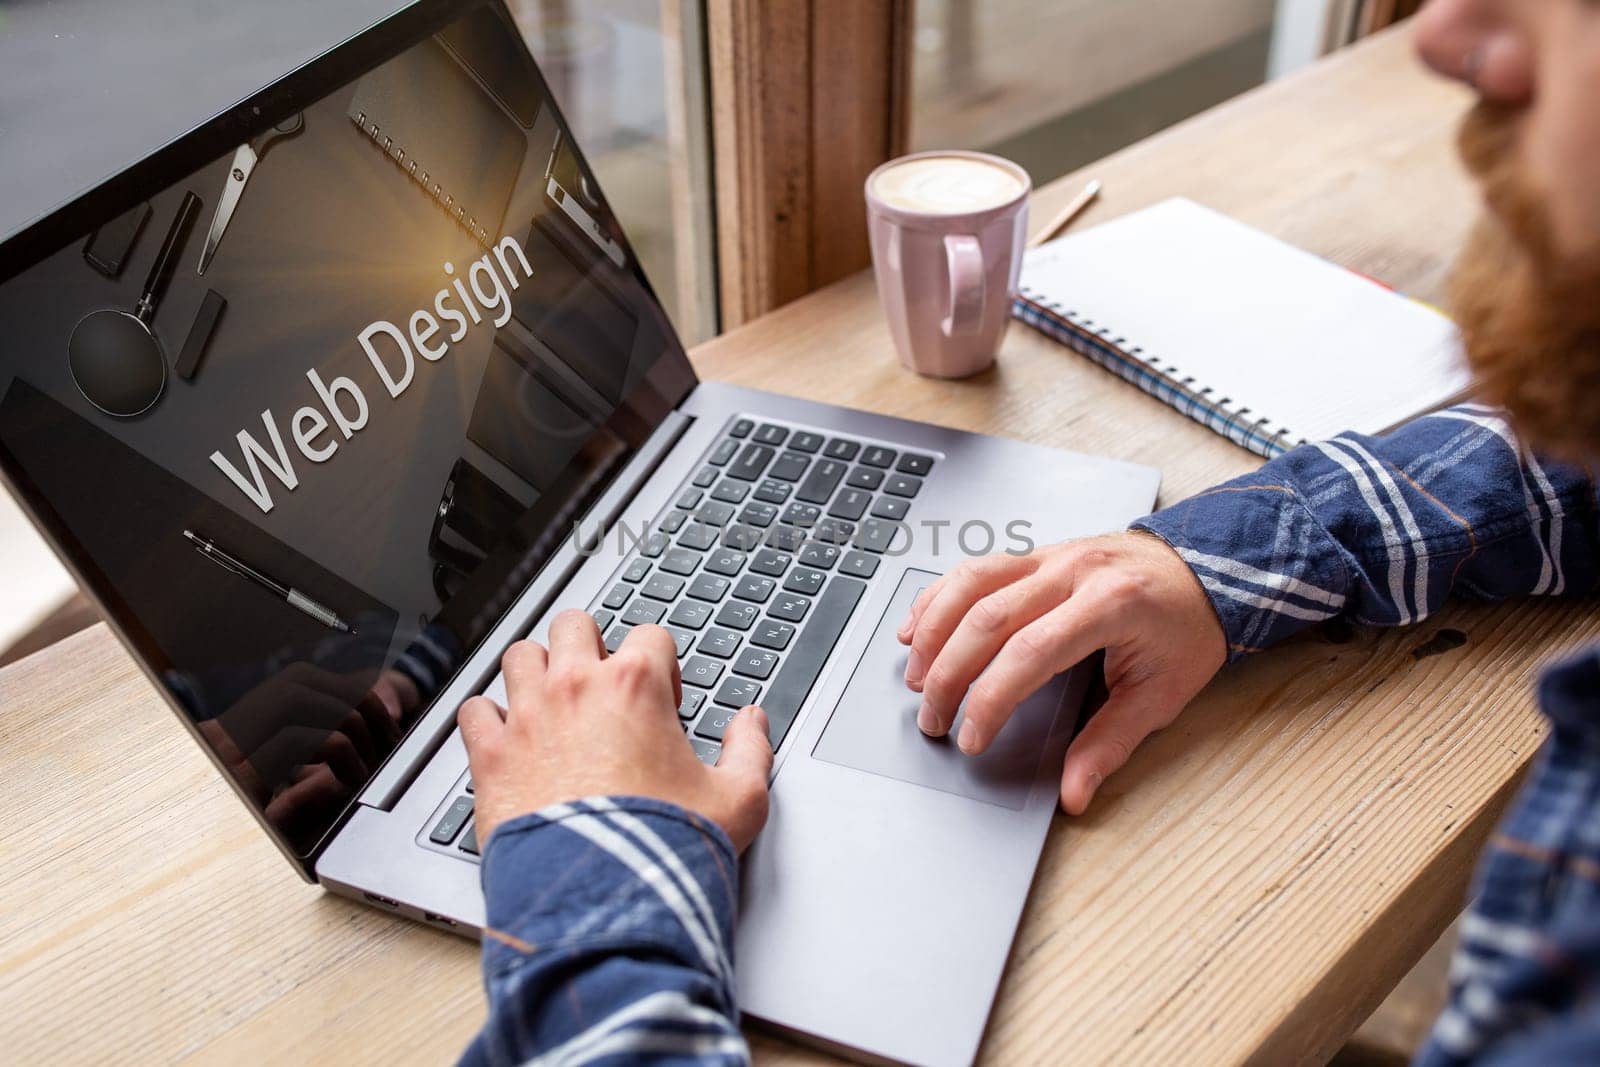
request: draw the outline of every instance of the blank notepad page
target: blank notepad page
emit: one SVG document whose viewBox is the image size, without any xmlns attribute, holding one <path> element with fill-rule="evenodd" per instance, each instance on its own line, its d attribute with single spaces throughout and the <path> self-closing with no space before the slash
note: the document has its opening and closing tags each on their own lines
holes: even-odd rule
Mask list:
<svg viewBox="0 0 1600 1067">
<path fill-rule="evenodd" d="M 1348 430 L 1377 434 L 1462 396 L 1468 383 L 1453 323 L 1438 312 L 1189 200 L 1175 199 L 1044 246 L 1028 255 L 1021 281 L 1027 299 L 1054 307 L 1140 361 L 1233 412 L 1248 411 L 1248 418 L 1269 418 L 1292 439 L 1321 440 Z"/>
</svg>

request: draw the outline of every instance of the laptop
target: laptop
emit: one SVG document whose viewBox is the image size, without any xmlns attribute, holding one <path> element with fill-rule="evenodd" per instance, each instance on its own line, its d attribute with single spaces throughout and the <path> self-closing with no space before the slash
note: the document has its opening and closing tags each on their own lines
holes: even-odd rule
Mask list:
<svg viewBox="0 0 1600 1067">
<path fill-rule="evenodd" d="M 497 665 L 504 648 L 570 606 L 591 611 L 613 649 L 633 625 L 665 625 L 681 654 L 683 743 L 712 763 L 730 714 L 749 702 L 766 707 L 775 751 L 770 822 L 746 857 L 736 949 L 741 1007 L 763 1023 L 854 1056 L 942 1064 L 974 1058 L 1053 812 L 1061 760 L 1084 698 L 1081 671 L 1060 677 L 1022 705 L 991 751 L 976 760 L 919 733 L 895 629 L 919 589 L 966 558 L 1119 529 L 1152 507 L 1160 476 L 1150 469 L 699 380 L 581 150 L 499 0 L 440 0 L 409 5 L 6 239 L 0 247 L 0 464 L 11 487 L 150 678 L 287 859 L 306 880 L 395 914 L 471 937 L 484 920 L 471 786 L 454 712 L 469 694 L 505 699 Z"/>
</svg>

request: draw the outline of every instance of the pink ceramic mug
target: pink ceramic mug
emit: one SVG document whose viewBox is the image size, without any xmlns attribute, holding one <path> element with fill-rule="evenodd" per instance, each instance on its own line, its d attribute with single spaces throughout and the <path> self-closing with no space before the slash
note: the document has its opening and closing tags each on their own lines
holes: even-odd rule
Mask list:
<svg viewBox="0 0 1600 1067">
<path fill-rule="evenodd" d="M 974 152 L 950 150 L 919 153 L 888 162 L 872 172 L 865 185 L 871 244 L 878 292 L 903 365 L 919 374 L 942 378 L 967 377 L 989 368 L 1009 322 L 1025 245 L 1031 180 L 1021 167 L 1000 157 Z"/>
</svg>

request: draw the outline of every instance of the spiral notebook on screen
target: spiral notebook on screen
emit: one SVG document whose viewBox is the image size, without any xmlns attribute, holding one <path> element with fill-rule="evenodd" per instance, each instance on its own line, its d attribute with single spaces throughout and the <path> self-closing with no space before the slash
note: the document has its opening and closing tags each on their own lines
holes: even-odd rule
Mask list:
<svg viewBox="0 0 1600 1067">
<path fill-rule="evenodd" d="M 1189 200 L 1173 199 L 1030 251 L 1022 271 L 1015 316 L 1254 453 L 1270 457 L 1299 444 L 1348 432 L 1379 433 L 1465 396 L 1469 384 L 1454 326 L 1444 314 Z"/>
<path fill-rule="evenodd" d="M 515 122 L 438 37 L 406 52 L 360 79 L 348 109 L 348 118 L 422 191 L 487 249 L 497 238 L 526 153 L 526 139 Z"/>
</svg>

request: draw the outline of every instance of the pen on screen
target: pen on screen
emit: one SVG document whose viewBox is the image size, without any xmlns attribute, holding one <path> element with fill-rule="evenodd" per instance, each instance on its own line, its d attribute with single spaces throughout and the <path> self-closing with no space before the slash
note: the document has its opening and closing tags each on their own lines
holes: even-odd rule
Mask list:
<svg viewBox="0 0 1600 1067">
<path fill-rule="evenodd" d="M 1103 184 L 1097 179 L 1091 181 L 1082 191 L 1039 231 L 1028 243 L 1028 248 L 1034 248 L 1054 238 L 1082 213 L 1098 197 Z"/>
<path fill-rule="evenodd" d="M 271 578 L 217 547 L 214 543 L 186 528 L 182 534 L 204 556 L 225 569 L 254 583 L 285 600 L 291 606 L 328 627 L 346 633 L 354 633 L 353 629 L 333 611 L 301 592 Z"/>
</svg>

